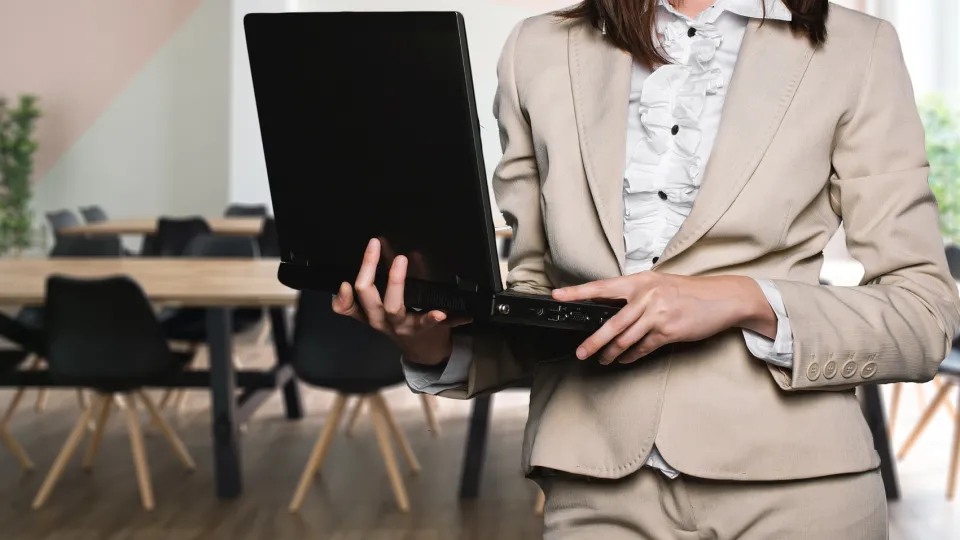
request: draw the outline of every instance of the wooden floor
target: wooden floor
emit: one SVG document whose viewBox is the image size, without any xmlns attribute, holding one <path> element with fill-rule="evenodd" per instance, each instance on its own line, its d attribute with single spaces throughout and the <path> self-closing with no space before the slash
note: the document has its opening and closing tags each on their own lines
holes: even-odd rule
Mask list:
<svg viewBox="0 0 960 540">
<path fill-rule="evenodd" d="M 36 460 L 38 471 L 24 476 L 11 455 L 0 451 L 0 538 L 23 540 L 218 540 L 332 539 L 341 540 L 504 540 L 538 538 L 541 524 L 533 512 L 537 488 L 520 474 L 519 455 L 526 405 L 525 395 L 514 393 L 497 397 L 480 499 L 463 504 L 457 500 L 457 483 L 469 406 L 444 400 L 439 409 L 443 432 L 439 438 L 430 437 L 417 400 L 401 387 L 387 395 L 423 466 L 422 474 L 406 478 L 413 510 L 407 515 L 397 512 L 368 418 L 361 421 L 354 439 L 337 438 L 299 516 L 290 516 L 286 509 L 331 399 L 325 392 L 305 391 L 308 419 L 293 423 L 283 420 L 278 399 L 272 399 L 249 425 L 242 445 L 246 492 L 240 500 L 222 503 L 213 496 L 208 405 L 204 393 L 193 393 L 178 428 L 199 466 L 193 475 L 185 472 L 157 434 L 146 441 L 158 505 L 152 513 L 141 510 L 127 438 L 120 417 L 114 415 L 93 474 L 83 473 L 78 457 L 70 466 L 44 509 L 30 511 L 30 503 L 77 414 L 76 399 L 71 392 L 52 393 L 47 411 L 38 414 L 32 409 L 34 393 L 28 394 L 27 405 L 18 413 L 11 429 Z M 900 469 L 904 500 L 891 506 L 893 540 L 934 540 L 960 537 L 960 499 L 949 505 L 943 497 L 950 431 L 946 414 L 941 414 Z M 917 416 L 918 400 L 912 387 L 905 392 L 896 440 L 901 441 Z M 0 392 L 0 406 L 5 406 L 11 392 Z"/>
</svg>

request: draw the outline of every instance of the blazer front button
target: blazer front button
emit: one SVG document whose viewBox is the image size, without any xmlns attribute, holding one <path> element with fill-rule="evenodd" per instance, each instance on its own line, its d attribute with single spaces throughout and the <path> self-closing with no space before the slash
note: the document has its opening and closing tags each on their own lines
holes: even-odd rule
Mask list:
<svg viewBox="0 0 960 540">
<path fill-rule="evenodd" d="M 867 362 L 862 368 L 860 374 L 863 379 L 868 379 L 873 377 L 877 372 L 877 364 L 874 362 Z"/>
<path fill-rule="evenodd" d="M 815 363 L 810 364 L 807 370 L 807 378 L 811 381 L 815 381 L 819 378 L 821 373 L 820 366 L 818 363 L 814 362 Z"/>
<path fill-rule="evenodd" d="M 842 376 L 849 379 L 855 375 L 857 371 L 857 363 L 853 360 L 848 360 L 843 366 L 841 370 Z"/>
<path fill-rule="evenodd" d="M 831 360 L 826 363 L 823 368 L 823 376 L 827 379 L 833 379 L 836 375 L 838 370 L 837 363 Z"/>
</svg>

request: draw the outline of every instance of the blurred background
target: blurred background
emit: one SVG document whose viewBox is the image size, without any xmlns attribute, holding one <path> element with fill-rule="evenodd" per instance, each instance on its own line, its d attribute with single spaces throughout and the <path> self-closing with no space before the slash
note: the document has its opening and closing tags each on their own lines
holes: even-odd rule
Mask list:
<svg viewBox="0 0 960 540">
<path fill-rule="evenodd" d="M 270 199 L 242 27 L 243 15 L 253 12 L 371 10 L 458 10 L 466 19 L 487 171 L 492 172 L 500 156 L 496 125 L 491 113 L 498 55 L 509 32 L 520 19 L 568 5 L 565 0 L 0 0 L 0 337 L 1 440 L 9 451 L 0 451 L 0 538 L 39 539 L 337 538 L 430 539 L 537 538 L 540 530 L 539 491 L 520 472 L 519 455 L 528 394 L 521 388 L 470 404 L 411 395 L 396 371 L 398 353 L 357 329 L 332 322 L 321 298 L 300 298 L 277 284 Z M 960 537 L 960 501 L 950 499 L 960 443 L 959 369 L 928 384 L 882 388 L 875 434 L 883 433 L 894 539 L 943 539 Z M 960 243 L 960 3 L 956 0 L 847 0 L 836 2 L 891 21 L 899 33 L 928 135 L 932 185 L 940 203 L 945 244 Z M 824 279 L 838 285 L 856 284 L 860 271 L 844 250 L 842 231 L 825 251 Z M 72 282 L 47 291 L 44 278 L 52 274 L 131 277 L 94 291 Z M 46 331 L 74 337 L 81 330 L 89 337 L 55 352 L 36 339 Z M 176 339 L 153 344 L 154 324 Z M 138 316 L 145 301 L 157 309 L 156 320 Z M 121 388 L 104 387 L 103 380 L 122 376 Z M 116 372 L 125 355 L 141 359 Z M 63 328 L 44 328 L 49 320 L 66 321 Z"/>
</svg>

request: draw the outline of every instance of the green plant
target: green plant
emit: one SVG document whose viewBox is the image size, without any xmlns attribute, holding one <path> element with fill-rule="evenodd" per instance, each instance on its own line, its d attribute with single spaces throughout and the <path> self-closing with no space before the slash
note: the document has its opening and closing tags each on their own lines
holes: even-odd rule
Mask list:
<svg viewBox="0 0 960 540">
<path fill-rule="evenodd" d="M 931 169 L 929 181 L 940 208 L 940 222 L 941 232 L 945 240 L 951 243 L 960 243 L 960 110 L 950 104 L 941 95 L 932 95 L 920 101 L 919 109 L 926 133 L 926 146 Z"/>
<path fill-rule="evenodd" d="M 0 96 L 0 255 L 9 251 L 21 252 L 30 246 L 32 231 L 32 213 L 30 209 L 30 201 L 32 194 L 31 177 L 33 173 L 34 155 L 39 146 L 33 137 L 40 114 L 35 96 L 22 95 L 16 108 L 9 107 L 5 99 Z"/>
</svg>

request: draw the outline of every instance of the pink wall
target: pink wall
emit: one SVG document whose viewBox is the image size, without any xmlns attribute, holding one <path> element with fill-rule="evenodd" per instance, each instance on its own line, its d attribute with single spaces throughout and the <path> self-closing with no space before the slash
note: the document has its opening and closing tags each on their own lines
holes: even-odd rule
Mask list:
<svg viewBox="0 0 960 540">
<path fill-rule="evenodd" d="M 44 117 L 39 127 L 40 146 L 36 178 L 40 177 L 92 124 L 138 70 L 174 33 L 198 6 L 202 0 L 0 0 L 0 94 L 10 99 L 21 93 L 33 93 L 40 97 Z"/>
</svg>

